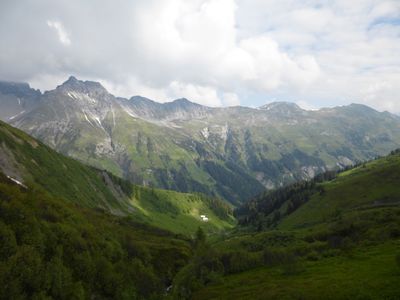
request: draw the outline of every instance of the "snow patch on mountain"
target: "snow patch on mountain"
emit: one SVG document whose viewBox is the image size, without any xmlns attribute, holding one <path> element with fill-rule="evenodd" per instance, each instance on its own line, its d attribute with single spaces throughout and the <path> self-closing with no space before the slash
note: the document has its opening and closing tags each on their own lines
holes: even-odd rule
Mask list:
<svg viewBox="0 0 400 300">
<path fill-rule="evenodd" d="M 131 110 L 125 106 L 122 106 L 123 110 L 130 116 L 134 118 L 137 118 L 137 115 L 134 114 L 132 110 Z"/>
<path fill-rule="evenodd" d="M 21 115 L 26 112 L 25 111 L 24 109 L 23 111 L 22 111 L 15 115 L 11 116 L 8 120 L 12 120 Z"/>
<path fill-rule="evenodd" d="M 92 123 L 87 116 L 88 115 L 84 112 L 86 111 L 83 111 L 84 116 L 86 120 L 91 126 L 95 127 Z"/>
<path fill-rule="evenodd" d="M 202 136 L 206 139 L 208 139 L 210 133 L 208 127 L 206 127 L 202 129 L 201 132 Z"/>
<path fill-rule="evenodd" d="M 67 94 L 69 97 L 75 100 L 87 102 L 93 104 L 94 104 L 98 101 L 94 98 L 93 98 L 86 94 L 73 91 L 68 91 Z"/>
</svg>

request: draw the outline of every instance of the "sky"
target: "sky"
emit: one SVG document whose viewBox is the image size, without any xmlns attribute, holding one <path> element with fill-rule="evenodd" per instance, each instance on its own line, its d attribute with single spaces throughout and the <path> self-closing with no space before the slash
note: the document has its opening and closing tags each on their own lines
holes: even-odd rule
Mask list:
<svg viewBox="0 0 400 300">
<path fill-rule="evenodd" d="M 127 97 L 140 95 L 162 102 L 184 97 L 192 101 L 209 106 L 228 106 L 239 105 L 255 107 L 274 101 L 287 101 L 294 102 L 306 109 L 361 103 L 381 111 L 400 112 L 400 0 L 336 0 L 326 1 L 302 0 L 115 0 L 0 0 L 0 80 L 29 82 L 33 87 L 43 90 L 53 89 L 72 75 L 80 79 L 100 81 L 113 95 Z"/>
</svg>

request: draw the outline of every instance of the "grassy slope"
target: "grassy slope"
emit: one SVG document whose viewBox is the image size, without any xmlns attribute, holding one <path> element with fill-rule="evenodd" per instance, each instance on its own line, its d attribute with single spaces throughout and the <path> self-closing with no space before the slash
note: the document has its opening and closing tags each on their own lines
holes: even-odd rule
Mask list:
<svg viewBox="0 0 400 300">
<path fill-rule="evenodd" d="M 98 170 L 88 167 L 77 161 L 63 156 L 24 133 L 3 123 L 0 123 L 0 130 L 1 154 L 4 160 L 9 161 L 5 165 L 6 173 L 14 177 L 14 173 L 26 183 L 34 183 L 42 187 L 54 196 L 61 197 L 68 201 L 91 207 L 99 207 L 116 212 L 121 212 L 127 209 L 128 205 L 127 198 L 125 204 L 122 197 L 118 197 L 112 193 L 110 189 L 105 185 Z"/>
<path fill-rule="evenodd" d="M 399 281 L 400 277 L 400 267 L 396 262 L 396 255 L 400 254 L 399 230 L 400 226 L 400 154 L 395 154 L 366 164 L 341 174 L 335 180 L 323 183 L 324 194 L 315 193 L 308 202 L 282 220 L 275 230 L 258 233 L 245 233 L 233 235 L 228 239 L 216 244 L 217 249 L 241 249 L 257 254 L 266 249 L 285 249 L 292 252 L 311 252 L 310 256 L 306 256 L 301 259 L 302 270 L 290 275 L 284 274 L 282 266 L 262 267 L 244 272 L 223 277 L 219 283 L 212 284 L 196 293 L 194 299 L 398 299 L 400 295 Z M 333 248 L 329 244 L 341 237 L 341 244 Z"/>
<path fill-rule="evenodd" d="M 147 188 L 136 186 L 134 193 L 131 199 L 133 205 L 141 215 L 139 217 L 153 225 L 173 231 L 193 235 L 199 226 L 208 232 L 214 232 L 232 228 L 235 222 L 234 218 L 230 215 L 225 218 L 219 218 L 216 214 L 205 202 L 204 198 L 197 195 L 156 189 Z M 208 222 L 203 222 L 199 216 L 204 214 L 209 218 Z"/>
<path fill-rule="evenodd" d="M 314 194 L 309 201 L 287 217 L 279 224 L 278 228 L 284 230 L 290 230 L 311 227 L 316 224 L 323 223 L 331 221 L 339 216 L 344 217 L 349 214 L 366 209 L 370 209 L 388 206 L 396 206 L 400 205 L 400 155 L 392 155 L 388 156 L 340 174 L 336 179 L 322 184 L 325 191 L 324 195 Z"/>
<path fill-rule="evenodd" d="M 395 253 L 399 250 L 400 241 L 380 245 L 357 250 L 351 257 L 339 256 L 328 258 L 318 261 L 308 261 L 304 266 L 304 271 L 298 274 L 290 275 L 284 275 L 279 267 L 269 268 L 261 268 L 225 277 L 222 284 L 210 286 L 194 295 L 193 299 L 316 299 L 398 299 L 400 293 L 398 285 L 400 274 L 400 270 L 395 263 Z"/>
<path fill-rule="evenodd" d="M 83 206 L 101 208 L 119 215 L 129 215 L 136 219 L 179 233 L 193 234 L 198 226 L 203 226 L 206 231 L 214 231 L 231 227 L 233 223 L 233 217 L 228 217 L 224 221 L 214 213 L 205 200 L 194 195 L 161 190 L 156 190 L 139 186 L 122 190 L 120 186 L 109 174 L 87 166 L 73 159 L 63 156 L 24 133 L 4 123 L 0 123 L 0 155 L 3 160 L 2 165 L 7 174 L 28 184 L 37 185 L 43 188 L 52 195 Z M 200 214 L 206 214 L 209 218 L 209 222 L 205 223 L 200 220 Z"/>
</svg>

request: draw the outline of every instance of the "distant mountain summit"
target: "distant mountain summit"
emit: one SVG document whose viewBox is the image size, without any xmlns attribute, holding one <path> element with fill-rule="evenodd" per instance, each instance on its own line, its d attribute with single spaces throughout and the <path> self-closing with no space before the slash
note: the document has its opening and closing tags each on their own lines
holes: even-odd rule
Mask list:
<svg viewBox="0 0 400 300">
<path fill-rule="evenodd" d="M 297 104 L 290 102 L 271 102 L 271 103 L 263 105 L 264 106 L 259 107 L 259 109 L 270 111 L 283 112 L 303 111 Z"/>
<path fill-rule="evenodd" d="M 108 92 L 100 83 L 92 81 L 82 81 L 75 78 L 74 76 L 70 76 L 67 81 L 66 81 L 61 85 L 56 88 L 56 90 L 80 92 L 95 96 L 99 96 L 108 94 Z"/>
<path fill-rule="evenodd" d="M 40 91 L 30 88 L 29 84 L 25 83 L 21 83 L 0 81 L 0 120 L 6 121 L 10 121 L 14 119 L 24 113 L 31 111 L 37 104 L 41 96 Z"/>
<path fill-rule="evenodd" d="M 12 82 L 0 81 L 0 92 L 4 95 L 12 95 L 20 97 L 31 97 L 40 95 L 40 91 L 30 88 L 29 84 L 27 83 Z"/>
<path fill-rule="evenodd" d="M 64 86 L 64 87 L 67 86 L 80 86 L 80 85 L 84 84 L 84 82 L 79 80 L 75 77 L 74 76 L 70 76 L 65 82 L 60 85 L 61 87 Z"/>
<path fill-rule="evenodd" d="M 270 115 L 274 118 L 285 119 L 290 119 L 295 120 L 304 116 L 308 115 L 308 111 L 305 110 L 301 108 L 296 104 L 291 102 L 271 102 L 273 103 L 266 104 L 260 107 L 259 106 L 259 110 L 263 111 Z"/>
<path fill-rule="evenodd" d="M 41 94 L 25 84 L 0 84 L 0 109 L 2 119 L 36 137 L 57 150 L 91 165 L 109 170 L 115 174 L 140 184 L 187 192 L 201 192 L 221 197 L 236 204 L 264 190 L 285 185 L 296 180 L 309 178 L 328 169 L 343 167 L 358 161 L 385 154 L 391 150 L 400 146 L 400 117 L 386 113 L 381 113 L 363 105 L 353 104 L 346 106 L 309 111 L 302 109 L 294 103 L 282 102 L 273 102 L 257 108 L 239 107 L 213 108 L 194 103 L 184 98 L 165 103 L 160 103 L 138 95 L 129 99 L 113 97 L 99 82 L 82 81 L 72 76 L 56 89 Z"/>
<path fill-rule="evenodd" d="M 128 100 L 119 98 L 119 103 L 130 115 L 147 120 L 158 121 L 186 120 L 188 119 L 204 117 L 210 109 L 210 108 L 191 102 L 185 98 L 178 99 L 171 102 L 161 103 L 139 96 L 135 96 Z"/>
</svg>

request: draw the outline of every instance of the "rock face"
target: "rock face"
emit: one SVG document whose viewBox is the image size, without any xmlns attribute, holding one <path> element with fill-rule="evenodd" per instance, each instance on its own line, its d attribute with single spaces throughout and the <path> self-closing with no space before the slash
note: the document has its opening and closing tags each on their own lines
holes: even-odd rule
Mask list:
<svg viewBox="0 0 400 300">
<path fill-rule="evenodd" d="M 71 77 L 55 89 L 42 94 L 29 88 L 27 84 L 0 85 L 0 110 L 6 121 L 38 138 L 58 151 L 141 184 L 182 191 L 196 191 L 222 197 L 236 204 L 258 193 L 265 188 L 271 189 L 288 183 L 294 180 L 309 178 L 330 168 L 341 167 L 362 160 L 385 154 L 400 145 L 400 118 L 388 113 L 381 113 L 362 105 L 353 104 L 348 106 L 309 111 L 304 110 L 292 103 L 278 102 L 268 104 L 256 109 L 244 107 L 212 108 L 193 103 L 184 98 L 163 104 L 138 96 L 127 99 L 114 97 L 98 82 L 84 81 Z M 27 102 L 25 113 L 18 106 L 18 100 Z"/>
</svg>

